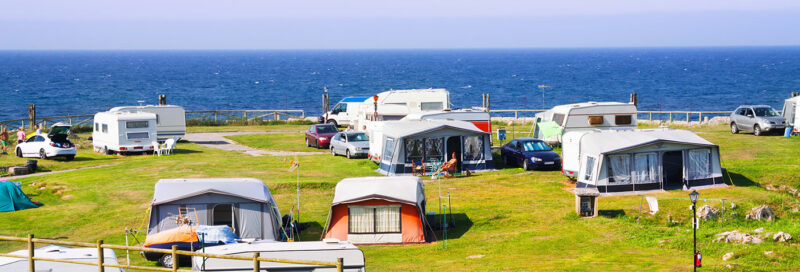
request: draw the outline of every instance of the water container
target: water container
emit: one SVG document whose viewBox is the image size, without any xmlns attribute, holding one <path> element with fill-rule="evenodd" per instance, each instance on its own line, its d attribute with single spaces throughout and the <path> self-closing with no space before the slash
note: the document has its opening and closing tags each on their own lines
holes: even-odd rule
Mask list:
<svg viewBox="0 0 800 272">
<path fill-rule="evenodd" d="M 791 126 L 787 126 L 785 129 L 784 137 L 791 137 L 792 132 L 793 130 L 793 126 L 789 125 Z"/>
</svg>

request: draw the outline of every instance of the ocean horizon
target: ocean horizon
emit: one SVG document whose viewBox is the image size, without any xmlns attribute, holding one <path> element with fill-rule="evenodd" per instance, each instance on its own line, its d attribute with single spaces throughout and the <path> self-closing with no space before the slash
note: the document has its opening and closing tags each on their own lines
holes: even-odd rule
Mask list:
<svg viewBox="0 0 800 272">
<path fill-rule="evenodd" d="M 158 94 L 166 94 L 168 103 L 183 106 L 188 110 L 253 109 L 303 109 L 308 116 L 320 115 L 322 89 L 327 86 L 332 104 L 347 96 L 371 95 L 391 89 L 444 88 L 450 90 L 452 108 L 467 108 L 481 105 L 481 93 L 490 93 L 492 109 L 540 109 L 562 104 L 589 101 L 628 101 L 630 93 L 638 93 L 639 110 L 731 110 L 741 104 L 767 104 L 780 110 L 785 99 L 800 86 L 800 46 L 776 46 L 772 47 L 696 47 L 473 49 L 229 50 L 6 50 L 0 51 L 0 86 L 5 106 L 0 107 L 0 120 L 26 118 L 28 104 L 36 104 L 38 116 L 93 114 L 118 105 L 156 104 Z M 548 85 L 542 102 L 541 84 Z"/>
</svg>

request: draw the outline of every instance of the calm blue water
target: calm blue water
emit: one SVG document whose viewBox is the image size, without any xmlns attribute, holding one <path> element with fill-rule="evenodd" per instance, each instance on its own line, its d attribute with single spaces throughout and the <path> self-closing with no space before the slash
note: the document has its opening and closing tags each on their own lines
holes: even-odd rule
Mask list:
<svg viewBox="0 0 800 272">
<path fill-rule="evenodd" d="M 627 101 L 630 92 L 638 92 L 640 110 L 730 110 L 742 103 L 770 104 L 780 110 L 784 98 L 800 88 L 800 47 L 773 47 L 767 48 L 594 49 L 476 50 L 318 51 L 188 51 L 22 52 L 10 51 L 0 52 L 0 120 L 23 118 L 27 116 L 27 104 L 36 103 L 39 116 L 74 114 L 91 114 L 120 105 L 135 105 L 138 99 L 156 104 L 158 94 L 166 94 L 169 103 L 185 106 L 187 110 L 219 109 L 303 109 L 310 115 L 320 114 L 323 85 L 329 87 L 332 104 L 345 96 L 373 94 L 390 89 L 439 87 L 449 89 L 454 107 L 481 106 L 481 93 L 491 93 L 493 109 L 542 108 L 542 96 L 537 84 L 552 85 L 545 93 L 545 107 L 566 103 L 586 101 Z"/>
</svg>

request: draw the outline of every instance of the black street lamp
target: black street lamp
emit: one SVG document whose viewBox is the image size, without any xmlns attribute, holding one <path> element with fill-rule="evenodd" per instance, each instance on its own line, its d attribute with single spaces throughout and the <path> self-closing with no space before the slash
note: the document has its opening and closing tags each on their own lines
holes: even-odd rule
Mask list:
<svg viewBox="0 0 800 272">
<path fill-rule="evenodd" d="M 696 228 L 697 230 L 696 221 L 696 203 L 698 199 L 699 193 L 697 193 L 695 189 L 689 195 L 692 203 L 693 217 L 692 225 L 693 231 L 694 246 L 693 255 L 693 260 L 692 262 L 694 269 L 695 272 L 697 271 L 697 257 L 696 236 Z"/>
</svg>

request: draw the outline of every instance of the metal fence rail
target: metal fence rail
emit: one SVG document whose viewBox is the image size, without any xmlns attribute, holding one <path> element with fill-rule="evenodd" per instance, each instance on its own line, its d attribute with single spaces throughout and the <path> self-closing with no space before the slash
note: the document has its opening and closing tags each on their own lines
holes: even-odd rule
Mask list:
<svg viewBox="0 0 800 272">
<path fill-rule="evenodd" d="M 726 116 L 730 115 L 732 111 L 641 111 L 637 111 L 637 116 L 639 120 L 648 120 L 679 121 L 684 121 L 691 122 L 696 121 L 700 122 L 704 121 L 704 117 L 710 118 L 718 116 Z M 489 112 L 495 117 L 508 117 L 512 112 L 514 118 L 517 119 L 521 117 L 533 117 L 533 114 L 546 111 L 543 109 L 493 109 Z"/>
<path fill-rule="evenodd" d="M 266 258 L 260 257 L 259 252 L 254 252 L 252 257 L 248 257 L 212 254 L 177 250 L 177 246 L 173 245 L 172 250 L 105 244 L 100 239 L 95 243 L 75 242 L 33 238 L 33 234 L 29 234 L 27 238 L 7 236 L 0 236 L 0 241 L 7 241 L 26 242 L 28 251 L 27 256 L 14 255 L 10 254 L 0 254 L 0 257 L 6 257 L 24 259 L 28 260 L 29 272 L 35 272 L 35 260 L 96 266 L 98 266 L 98 271 L 103 272 L 106 267 L 151 271 L 182 272 L 189 272 L 194 270 L 179 270 L 177 264 L 170 268 L 135 266 L 129 264 L 121 265 L 104 263 L 104 249 L 126 250 L 170 254 L 172 255 L 172 260 L 177 261 L 179 255 L 188 256 L 249 261 L 253 261 L 253 271 L 256 272 L 260 271 L 260 262 L 268 262 L 336 267 L 337 271 L 342 272 L 344 267 L 343 258 L 338 258 L 336 262 L 303 261 L 282 259 Z M 57 245 L 98 248 L 98 258 L 97 262 L 90 262 L 59 259 L 44 258 L 35 256 L 35 243 L 53 244 Z"/>
</svg>

